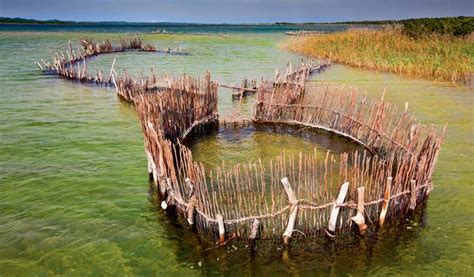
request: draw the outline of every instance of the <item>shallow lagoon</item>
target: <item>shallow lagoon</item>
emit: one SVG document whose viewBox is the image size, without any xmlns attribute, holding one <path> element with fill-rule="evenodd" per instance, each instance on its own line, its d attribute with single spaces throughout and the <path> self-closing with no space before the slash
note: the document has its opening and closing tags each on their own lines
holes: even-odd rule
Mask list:
<svg viewBox="0 0 474 277">
<path fill-rule="evenodd" d="M 386 99 L 402 106 L 407 100 L 411 109 L 424 123 L 449 124 L 447 135 L 434 176 L 435 188 L 431 195 L 422 224 L 409 223 L 384 240 L 371 236 L 342 247 L 337 244 L 323 244 L 316 248 L 285 251 L 277 246 L 252 254 L 248 249 L 230 247 L 209 251 L 188 231 L 174 226 L 148 195 L 147 173 L 141 130 L 133 108 L 119 101 L 111 89 L 84 86 L 40 74 L 32 62 L 49 56 L 49 49 L 64 49 L 68 40 L 76 43 L 80 37 L 117 39 L 124 36 L 116 33 L 42 32 L 24 31 L 22 32 L 0 32 L 0 80 L 1 86 L 0 113 L 2 121 L 0 128 L 0 272 L 4 274 L 40 273 L 45 274 L 136 274 L 169 273 L 192 274 L 221 272 L 255 274 L 287 273 L 364 274 L 469 274 L 473 269 L 474 240 L 472 215 L 474 198 L 472 160 L 474 149 L 472 140 L 474 115 L 472 89 L 356 69 L 335 65 L 326 72 L 311 79 L 312 83 L 331 81 L 353 85 L 375 97 L 380 97 L 386 86 Z M 225 37 L 214 35 L 146 35 L 141 37 L 158 46 L 175 47 L 181 45 L 193 54 L 187 57 L 131 54 L 117 55 L 116 69 L 127 67 L 133 73 L 148 72 L 150 67 L 177 74 L 184 72 L 200 76 L 208 69 L 219 82 L 238 84 L 243 77 L 257 78 L 273 76 L 275 67 L 283 68 L 289 60 L 296 64 L 300 57 L 279 50 L 277 45 L 285 37 L 281 34 L 250 32 L 230 34 Z M 220 113 L 230 115 L 239 110 L 247 116 L 253 99 L 240 102 L 231 102 L 230 91 L 220 90 Z M 109 69 L 114 56 L 108 54 L 92 61 L 90 67 Z M 290 137 L 284 144 L 280 139 L 275 142 L 291 148 L 298 138 Z M 302 142 L 299 146 L 313 147 Z"/>
</svg>

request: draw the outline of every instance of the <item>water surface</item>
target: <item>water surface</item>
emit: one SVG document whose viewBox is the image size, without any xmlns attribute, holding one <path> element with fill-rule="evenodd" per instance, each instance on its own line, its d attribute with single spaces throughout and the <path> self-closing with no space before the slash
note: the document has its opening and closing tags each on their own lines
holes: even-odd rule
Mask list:
<svg viewBox="0 0 474 277">
<path fill-rule="evenodd" d="M 314 83 L 322 80 L 352 84 L 378 98 L 387 87 L 386 99 L 402 105 L 409 100 L 411 110 L 424 122 L 431 122 L 439 126 L 448 121 L 448 131 L 433 179 L 435 187 L 430 198 L 422 224 L 408 222 L 400 231 L 355 241 L 349 247 L 333 243 L 303 250 L 286 251 L 278 246 L 252 254 L 248 249 L 231 247 L 209 250 L 189 230 L 176 227 L 155 204 L 148 194 L 146 164 L 141 131 L 134 108 L 119 101 L 112 90 L 82 85 L 40 74 L 33 63 L 40 58 L 48 58 L 50 49 L 64 49 L 68 40 L 75 42 L 81 37 L 119 39 L 123 34 L 86 32 L 49 32 L 27 29 L 20 32 L 0 32 L 0 113 L 2 121 L 0 130 L 0 274 L 5 275 L 32 274 L 154 274 L 167 273 L 192 274 L 221 272 L 255 274 L 285 273 L 290 274 L 411 274 L 423 275 L 432 273 L 469 275 L 473 269 L 473 189 L 472 185 L 473 129 L 473 91 L 461 87 L 338 66 L 334 66 L 325 73 L 312 79 Z M 251 32 L 233 34 L 223 37 L 216 35 L 147 35 L 143 37 L 157 46 L 175 47 L 181 45 L 192 52 L 191 57 L 131 54 L 118 55 L 116 69 L 128 68 L 133 73 L 147 73 L 151 67 L 173 73 L 185 72 L 202 76 L 207 69 L 217 81 L 236 84 L 244 77 L 272 77 L 275 67 L 283 67 L 289 62 L 298 63 L 300 57 L 279 50 L 277 45 L 285 37 L 279 33 Z M 251 98 L 242 103 L 231 101 L 230 91 L 219 90 L 219 112 L 230 117 L 237 111 L 248 115 Z M 268 145 L 272 154 L 283 139 L 290 150 L 299 151 L 316 145 L 301 138 L 283 137 Z M 114 56 L 108 55 L 92 60 L 89 67 L 109 69 Z M 258 149 L 269 138 L 264 138 L 254 149 Z"/>
</svg>

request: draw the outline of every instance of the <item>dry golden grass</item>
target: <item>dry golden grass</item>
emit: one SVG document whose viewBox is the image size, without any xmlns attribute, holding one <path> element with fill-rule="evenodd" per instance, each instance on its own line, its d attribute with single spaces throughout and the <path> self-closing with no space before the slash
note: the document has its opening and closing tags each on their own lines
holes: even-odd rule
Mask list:
<svg viewBox="0 0 474 277">
<path fill-rule="evenodd" d="M 474 70 L 474 41 L 471 36 L 466 38 L 443 37 L 439 36 L 425 37 L 415 39 L 405 36 L 398 31 L 353 29 L 344 32 L 312 36 L 293 38 L 283 44 L 283 48 L 293 52 L 316 58 L 329 58 L 331 61 L 357 67 L 396 73 L 455 83 L 472 85 L 472 77 Z"/>
</svg>

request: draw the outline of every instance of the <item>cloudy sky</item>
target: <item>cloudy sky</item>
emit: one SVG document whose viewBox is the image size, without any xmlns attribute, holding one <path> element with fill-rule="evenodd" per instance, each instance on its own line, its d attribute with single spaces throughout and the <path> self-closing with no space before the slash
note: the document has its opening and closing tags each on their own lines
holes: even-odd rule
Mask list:
<svg viewBox="0 0 474 277">
<path fill-rule="evenodd" d="M 401 19 L 406 18 L 456 16 L 463 15 L 471 17 L 474 13 L 474 0 L 138 0 L 134 1 L 118 0 L 0 0 L 0 17 L 18 17 L 40 19 L 54 19 L 84 21 L 121 21 L 144 22 L 185 22 L 208 23 L 253 23 L 282 21 L 295 22 L 328 22 L 333 21 L 356 20 Z"/>
</svg>

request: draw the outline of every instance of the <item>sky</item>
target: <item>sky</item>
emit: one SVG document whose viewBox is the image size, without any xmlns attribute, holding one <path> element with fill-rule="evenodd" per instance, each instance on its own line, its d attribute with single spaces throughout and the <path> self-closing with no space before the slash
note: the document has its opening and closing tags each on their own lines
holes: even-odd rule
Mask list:
<svg viewBox="0 0 474 277">
<path fill-rule="evenodd" d="M 421 17 L 470 16 L 474 15 L 474 0 L 135 0 L 0 0 L 0 17 L 19 17 L 43 20 L 54 19 L 80 21 L 118 21 L 141 22 L 177 22 L 200 23 L 257 23 L 288 22 L 322 22 L 372 20 L 417 18 Z"/>
</svg>

